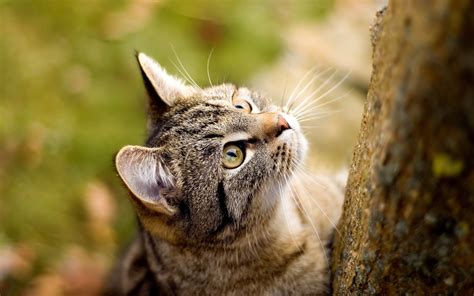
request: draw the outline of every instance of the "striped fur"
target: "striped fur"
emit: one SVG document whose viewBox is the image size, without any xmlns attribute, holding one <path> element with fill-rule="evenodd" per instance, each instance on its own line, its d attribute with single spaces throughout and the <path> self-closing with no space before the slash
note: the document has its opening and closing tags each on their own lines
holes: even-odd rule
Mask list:
<svg viewBox="0 0 474 296">
<path fill-rule="evenodd" d="M 296 173 L 296 169 L 304 159 L 306 141 L 295 119 L 255 92 L 229 84 L 199 90 L 176 81 L 148 57 L 139 54 L 138 59 L 150 99 L 150 112 L 146 147 L 126 146 L 118 153 L 116 161 L 117 170 L 131 193 L 131 199 L 139 219 L 139 233 L 114 270 L 107 289 L 109 295 L 315 295 L 327 292 L 329 250 L 327 248 L 341 211 L 343 191 L 329 178 L 319 178 Z M 241 139 L 248 149 L 246 161 L 237 169 L 226 169 L 222 164 L 222 152 L 224 144 Z M 250 104 L 252 112 L 241 112 L 232 103 L 236 97 Z M 283 130 L 279 124 L 281 115 L 288 121 L 291 128 Z"/>
</svg>

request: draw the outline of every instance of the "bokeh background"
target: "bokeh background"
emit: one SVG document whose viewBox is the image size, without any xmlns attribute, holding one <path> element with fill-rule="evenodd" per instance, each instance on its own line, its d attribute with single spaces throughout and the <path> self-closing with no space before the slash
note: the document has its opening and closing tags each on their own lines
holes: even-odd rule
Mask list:
<svg viewBox="0 0 474 296">
<path fill-rule="evenodd" d="M 207 70 L 213 83 L 230 82 L 253 87 L 278 102 L 289 96 L 299 81 L 301 90 L 317 73 L 323 73 L 301 95 L 301 99 L 323 84 L 316 96 L 323 94 L 320 100 L 323 117 L 303 123 L 312 145 L 307 169 L 323 173 L 334 172 L 348 165 L 356 138 L 370 74 L 370 49 L 369 27 L 377 9 L 385 1 L 365 0 L 262 0 L 196 0 L 192 1 L 162 0 L 0 0 L 0 295 L 96 295 L 117 253 L 134 234 L 135 219 L 124 190 L 115 174 L 112 160 L 115 152 L 126 144 L 143 144 L 145 132 L 146 97 L 134 57 L 134 50 L 143 51 L 154 57 L 171 73 L 180 75 L 179 59 L 196 82 L 203 86 L 209 85 Z M 325 95 L 339 81 L 339 86 Z"/>
</svg>

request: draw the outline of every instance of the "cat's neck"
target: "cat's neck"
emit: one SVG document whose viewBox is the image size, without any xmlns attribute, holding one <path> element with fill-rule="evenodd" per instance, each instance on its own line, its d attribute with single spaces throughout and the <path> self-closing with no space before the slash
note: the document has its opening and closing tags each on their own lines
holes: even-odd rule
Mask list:
<svg viewBox="0 0 474 296">
<path fill-rule="evenodd" d="M 236 261 L 254 260 L 261 256 L 261 253 L 266 253 L 270 252 L 279 245 L 285 244 L 286 248 L 299 248 L 302 240 L 307 236 L 307 232 L 305 228 L 305 221 L 302 221 L 298 206 L 288 190 L 277 193 L 281 196 L 271 197 L 281 199 L 271 220 L 253 227 L 252 231 L 246 232 L 235 241 L 227 244 L 205 245 L 192 246 L 193 245 L 170 242 L 163 240 L 144 229 L 142 229 L 145 238 L 156 246 L 162 248 L 167 252 L 178 253 L 182 250 L 187 250 L 193 253 L 201 253 L 209 252 L 213 254 L 219 253 L 232 254 L 229 258 Z M 287 244 L 291 241 L 291 246 Z"/>
<path fill-rule="evenodd" d="M 314 233 L 302 216 L 293 191 L 288 189 L 280 192 L 280 200 L 273 219 L 259 229 L 255 229 L 241 238 L 238 243 L 231 246 L 214 248 L 183 246 L 169 243 L 153 236 L 145 231 L 143 238 L 149 266 L 157 277 L 157 281 L 178 281 L 187 286 L 182 282 L 197 283 L 201 283 L 206 292 L 212 291 L 216 292 L 223 291 L 222 286 L 225 282 L 231 287 L 249 282 L 248 275 L 261 275 L 260 283 L 267 282 L 270 287 L 279 283 L 283 283 L 302 270 L 309 270 L 308 281 L 313 280 L 315 276 L 321 276 L 327 265 L 327 259 L 325 255 L 324 245 L 317 240 Z M 248 284 L 243 284 L 242 289 L 248 288 Z M 257 291 L 248 290 L 249 294 Z"/>
<path fill-rule="evenodd" d="M 296 176 L 290 180 L 286 187 L 280 190 L 267 192 L 270 196 L 263 197 L 263 199 L 278 199 L 277 207 L 270 221 L 252 226 L 252 231 L 246 232 L 233 243 L 216 245 L 202 245 L 196 246 L 171 243 L 149 234 L 147 235 L 173 256 L 179 256 L 181 250 L 186 250 L 191 254 L 202 254 L 206 252 L 214 254 L 222 253 L 233 256 L 227 256 L 229 260 L 233 260 L 237 263 L 244 261 L 251 261 L 260 258 L 263 253 L 270 257 L 273 253 L 277 254 L 284 245 L 283 249 L 300 249 L 302 242 L 311 237 L 321 244 L 326 244 L 339 217 L 342 200 L 341 193 L 332 181 L 304 174 Z M 334 203 L 338 205 L 335 211 Z"/>
</svg>

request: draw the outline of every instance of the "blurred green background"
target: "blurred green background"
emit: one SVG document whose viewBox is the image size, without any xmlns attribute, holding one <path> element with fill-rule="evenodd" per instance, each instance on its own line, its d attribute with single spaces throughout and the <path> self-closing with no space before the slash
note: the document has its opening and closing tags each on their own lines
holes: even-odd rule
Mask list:
<svg viewBox="0 0 474 296">
<path fill-rule="evenodd" d="M 127 144 L 142 144 L 145 132 L 145 94 L 134 58 L 134 50 L 143 51 L 152 56 L 173 74 L 178 74 L 176 53 L 194 79 L 201 85 L 209 85 L 206 66 L 210 54 L 210 75 L 214 84 L 225 81 L 260 86 L 271 95 L 277 94 L 293 75 L 295 79 L 314 65 L 324 64 L 335 65 L 343 75 L 350 70 L 354 73 L 346 82 L 358 97 L 341 104 L 348 110 L 344 127 L 336 129 L 325 139 L 343 139 L 342 149 L 334 148 L 334 141 L 320 141 L 321 154 L 328 151 L 329 159 L 347 163 L 355 139 L 368 75 L 370 50 L 362 46 L 363 60 L 353 56 L 359 37 L 341 54 L 332 54 L 334 50 L 315 46 L 326 46 L 334 35 L 336 41 L 352 39 L 337 35 L 338 29 L 324 29 L 332 21 L 331 14 L 357 1 L 307 0 L 247 1 L 197 0 L 193 1 L 109 0 L 60 1 L 56 0 L 0 0 L 1 15 L 0 54 L 1 77 L 0 94 L 0 291 L 2 295 L 92 295 L 99 290 L 102 280 L 116 253 L 133 234 L 134 218 L 124 190 L 115 174 L 112 161 L 115 152 Z M 352 62 L 363 64 L 364 69 L 346 69 L 337 65 Z M 325 36 L 333 36 L 321 43 L 307 36 Z M 367 24 L 358 22 L 362 36 L 366 36 Z"/>
</svg>

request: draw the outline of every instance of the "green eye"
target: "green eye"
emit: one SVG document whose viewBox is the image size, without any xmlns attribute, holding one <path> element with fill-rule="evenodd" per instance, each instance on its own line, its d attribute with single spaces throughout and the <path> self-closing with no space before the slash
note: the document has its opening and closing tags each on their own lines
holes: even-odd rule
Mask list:
<svg viewBox="0 0 474 296">
<path fill-rule="evenodd" d="M 223 164 L 225 168 L 230 169 L 236 168 L 242 164 L 244 160 L 244 153 L 242 149 L 241 148 L 234 144 L 229 144 L 224 147 L 223 152 Z"/>
</svg>

